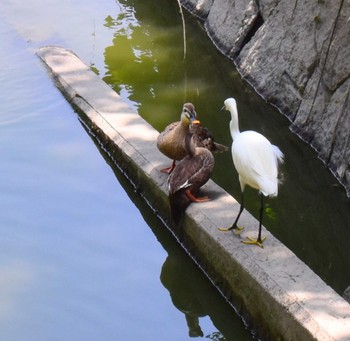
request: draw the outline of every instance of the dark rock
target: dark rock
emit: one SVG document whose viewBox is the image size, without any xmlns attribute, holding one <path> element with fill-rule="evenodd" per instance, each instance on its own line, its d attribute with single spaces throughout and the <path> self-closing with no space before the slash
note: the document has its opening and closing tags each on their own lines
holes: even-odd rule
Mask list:
<svg viewBox="0 0 350 341">
<path fill-rule="evenodd" d="M 208 16 L 209 12 L 214 0 L 181 0 L 181 4 L 191 12 L 202 19 L 204 19 Z"/>
<path fill-rule="evenodd" d="M 350 286 L 346 288 L 343 294 L 343 298 L 349 303 L 350 303 Z"/>
<path fill-rule="evenodd" d="M 244 1 L 246 0 L 238 0 L 234 1 L 228 0 L 215 0 L 210 10 L 209 14 L 205 23 L 205 27 L 209 35 L 214 42 L 224 54 L 231 58 L 236 57 L 241 50 L 247 38 L 251 36 L 251 33 L 254 28 L 259 16 L 259 10 L 254 0 Z"/>
</svg>

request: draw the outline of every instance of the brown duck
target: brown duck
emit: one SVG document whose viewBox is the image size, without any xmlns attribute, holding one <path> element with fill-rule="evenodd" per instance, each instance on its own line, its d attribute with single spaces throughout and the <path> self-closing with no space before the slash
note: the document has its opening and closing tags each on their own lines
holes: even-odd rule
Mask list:
<svg viewBox="0 0 350 341">
<path fill-rule="evenodd" d="M 176 162 L 184 158 L 187 154 L 187 152 L 184 144 L 185 138 L 190 129 L 193 134 L 193 138 L 196 146 L 203 147 L 215 152 L 220 152 L 227 151 L 228 147 L 215 142 L 208 129 L 204 128 L 197 119 L 197 115 L 193 103 L 185 103 L 181 114 L 180 121 L 172 123 L 166 127 L 164 131 L 159 134 L 157 141 L 157 147 L 166 156 L 173 160 L 172 166 L 163 169 L 160 171 L 170 174 L 173 170 L 175 168 Z"/>
<path fill-rule="evenodd" d="M 168 178 L 169 200 L 173 219 L 176 224 L 179 224 L 186 209 L 191 202 L 205 202 L 210 200 L 207 196 L 203 197 L 196 197 L 197 193 L 200 187 L 204 185 L 209 180 L 214 168 L 214 158 L 212 154 L 208 149 L 201 147 L 196 147 L 194 140 L 194 136 L 192 133 L 188 133 L 185 138 L 185 147 L 188 155 L 181 160 Z"/>
<path fill-rule="evenodd" d="M 196 114 L 195 109 L 192 103 L 185 103 L 180 117 L 180 121 L 172 123 L 166 127 L 164 131 L 160 133 L 157 139 L 157 146 L 160 151 L 169 158 L 173 160 L 172 166 L 162 169 L 161 171 L 169 174 L 174 170 L 176 161 L 184 158 L 187 154 L 184 144 L 185 137 L 189 130 L 190 123 L 196 120 Z"/>
</svg>

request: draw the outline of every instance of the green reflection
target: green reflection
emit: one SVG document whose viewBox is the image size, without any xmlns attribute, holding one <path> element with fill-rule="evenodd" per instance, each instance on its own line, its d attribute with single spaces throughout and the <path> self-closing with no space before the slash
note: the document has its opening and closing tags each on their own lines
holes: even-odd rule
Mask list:
<svg viewBox="0 0 350 341">
<path fill-rule="evenodd" d="M 104 80 L 123 96 L 128 98 L 138 109 L 141 115 L 157 129 L 162 130 L 170 121 L 178 120 L 183 103 L 189 101 L 194 103 L 202 121 L 208 125 L 217 121 L 217 117 L 225 91 L 229 95 L 230 91 L 220 85 L 222 76 L 217 69 L 218 56 L 206 52 L 214 50 L 210 42 L 197 34 L 199 26 L 191 17 L 186 16 L 187 42 L 187 58 L 183 59 L 183 45 L 182 24 L 176 1 L 166 1 L 161 6 L 147 2 L 137 1 L 123 2 L 134 5 L 121 5 L 121 13 L 115 18 L 107 17 L 105 25 L 115 30 L 113 44 L 105 49 L 105 59 L 107 71 Z M 230 66 L 229 73 L 239 78 L 236 72 Z M 222 59 L 220 63 L 224 65 L 231 66 L 230 62 Z"/>
<path fill-rule="evenodd" d="M 104 78 L 107 83 L 111 84 L 116 91 L 131 101 L 138 107 L 140 112 L 145 112 L 147 117 L 152 118 L 157 117 L 156 122 L 161 125 L 169 123 L 169 117 L 159 114 L 166 109 L 166 103 L 172 102 L 174 98 L 184 86 L 184 64 L 182 58 L 182 51 L 178 47 L 181 42 L 181 29 L 172 16 L 155 23 L 148 23 L 146 19 L 137 19 L 134 8 L 130 6 L 122 5 L 121 12 L 115 19 L 108 17 L 105 25 L 115 30 L 113 45 L 106 48 L 105 53 L 105 60 L 108 70 Z M 179 99 L 179 108 L 181 108 L 182 95 Z M 141 17 L 147 18 L 146 14 Z M 164 103 L 163 109 L 161 103 Z"/>
</svg>

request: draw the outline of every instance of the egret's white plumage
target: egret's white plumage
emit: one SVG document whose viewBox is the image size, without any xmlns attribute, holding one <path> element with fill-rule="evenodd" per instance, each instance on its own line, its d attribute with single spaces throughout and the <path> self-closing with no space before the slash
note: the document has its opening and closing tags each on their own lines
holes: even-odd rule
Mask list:
<svg viewBox="0 0 350 341">
<path fill-rule="evenodd" d="M 232 156 L 234 165 L 239 175 L 239 180 L 242 193 L 242 199 L 240 212 L 234 223 L 229 229 L 233 228 L 237 229 L 237 222 L 240 215 L 243 210 L 243 193 L 246 185 L 259 190 L 263 196 L 272 196 L 277 196 L 278 192 L 278 164 L 283 162 L 283 154 L 278 147 L 271 144 L 268 139 L 261 134 L 254 131 L 249 131 L 239 132 L 237 105 L 234 98 L 227 98 L 224 103 L 224 108 L 230 111 L 231 115 L 230 128 L 231 135 L 233 140 L 232 145 Z M 262 246 L 261 233 L 261 224 L 263 209 L 263 197 L 262 198 L 262 206 L 260 212 L 260 217 L 259 234 L 257 244 Z"/>
<path fill-rule="evenodd" d="M 277 165 L 277 157 L 274 149 L 269 141 L 262 135 L 253 131 L 245 131 L 239 135 L 237 139 L 232 144 L 232 155 L 234 164 L 239 176 L 241 186 L 242 190 L 246 184 L 262 192 L 266 196 L 275 196 L 278 194 Z"/>
</svg>

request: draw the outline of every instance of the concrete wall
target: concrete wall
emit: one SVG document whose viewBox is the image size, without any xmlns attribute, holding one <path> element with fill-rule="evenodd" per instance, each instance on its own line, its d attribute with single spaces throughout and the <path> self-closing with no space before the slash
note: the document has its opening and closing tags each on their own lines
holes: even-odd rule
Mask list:
<svg viewBox="0 0 350 341">
<path fill-rule="evenodd" d="M 233 60 L 242 76 L 269 102 L 276 106 L 291 122 L 291 130 L 317 150 L 319 157 L 323 160 L 350 195 L 350 33 L 350 2 L 342 0 L 327 1 L 323 0 L 304 1 L 276 0 L 181 0 L 182 4 L 195 14 L 203 19 L 206 30 L 215 45 L 227 56 Z"/>
<path fill-rule="evenodd" d="M 287 248 L 263 228 L 263 235 L 267 237 L 264 249 L 242 244 L 241 239 L 233 234 L 218 231 L 218 227 L 231 225 L 239 210 L 239 203 L 211 180 L 203 187 L 203 192 L 211 197 L 212 201 L 200 204 L 191 204 L 186 213 L 183 226 L 179 229 L 168 223 L 168 227 L 178 237 L 182 244 L 216 285 L 237 308 L 240 312 L 249 317 L 250 323 L 264 338 L 274 340 L 350 340 L 350 305 L 325 283 Z M 118 165 L 137 190 L 163 220 L 167 223 L 170 213 L 167 192 L 167 176 L 159 170 L 169 164 L 169 160 L 156 149 L 157 132 L 135 112 L 106 84 L 79 59 L 74 53 L 58 47 L 43 47 L 38 51 L 38 55 L 49 69 L 55 83 L 72 106 L 78 110 L 80 118 L 97 141 Z M 240 221 L 245 227 L 242 237 L 256 235 L 258 223 L 248 212 L 244 211 Z"/>
</svg>

